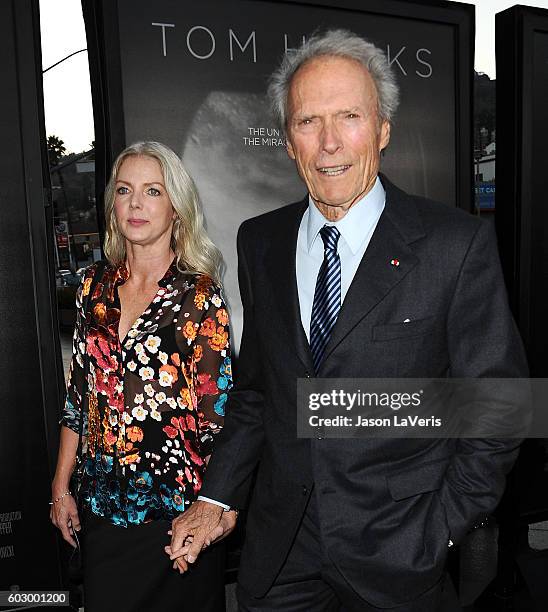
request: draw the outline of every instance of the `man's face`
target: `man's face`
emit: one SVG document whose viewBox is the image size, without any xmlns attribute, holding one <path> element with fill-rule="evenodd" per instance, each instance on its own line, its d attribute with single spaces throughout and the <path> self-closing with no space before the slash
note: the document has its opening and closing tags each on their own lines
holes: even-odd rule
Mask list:
<svg viewBox="0 0 548 612">
<path fill-rule="evenodd" d="M 389 122 L 378 120 L 376 87 L 368 71 L 356 61 L 338 57 L 327 56 L 317 58 L 303 65 L 293 77 L 288 94 L 287 148 L 289 156 L 295 160 L 298 171 L 320 211 L 329 219 L 340 219 L 355 201 L 370 190 L 374 183 L 380 165 L 380 152 L 388 144 L 390 133 Z"/>
</svg>

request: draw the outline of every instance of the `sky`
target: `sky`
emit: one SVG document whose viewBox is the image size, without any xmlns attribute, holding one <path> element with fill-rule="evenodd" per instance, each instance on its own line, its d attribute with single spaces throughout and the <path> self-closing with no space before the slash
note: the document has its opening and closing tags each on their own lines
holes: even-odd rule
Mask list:
<svg viewBox="0 0 548 612">
<path fill-rule="evenodd" d="M 92 108 L 87 53 L 83 52 L 68 59 L 44 74 L 44 98 L 47 135 L 56 135 L 64 141 L 67 152 L 81 152 L 89 149 L 94 137 Z M 87 47 L 80 0 L 40 0 L 43 69 L 47 68 L 71 53 Z M 475 66 L 476 71 L 486 73 L 492 78 L 496 78 L 495 61 L 495 14 L 516 4 L 539 7 L 548 9 L 548 0 L 534 0 L 521 2 L 517 0 L 460 0 L 465 3 L 476 5 L 476 43 Z"/>
</svg>

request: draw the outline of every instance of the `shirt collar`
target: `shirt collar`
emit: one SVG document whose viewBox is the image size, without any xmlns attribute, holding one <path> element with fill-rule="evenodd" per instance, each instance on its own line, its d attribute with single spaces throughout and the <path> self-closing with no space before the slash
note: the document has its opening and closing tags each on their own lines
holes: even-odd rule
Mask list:
<svg viewBox="0 0 548 612">
<path fill-rule="evenodd" d="M 385 202 L 385 191 L 378 175 L 372 189 L 353 205 L 342 219 L 336 222 L 327 221 L 318 209 L 309 195 L 309 200 L 307 228 L 307 248 L 310 252 L 321 228 L 326 224 L 336 226 L 345 241 L 354 255 L 358 252 L 370 229 L 375 223 L 382 212 Z"/>
<path fill-rule="evenodd" d="M 174 257 L 164 275 L 158 282 L 159 286 L 164 287 L 164 288 L 175 281 L 178 274 L 177 262 L 177 258 Z M 127 281 L 129 277 L 129 272 L 124 262 L 118 265 L 115 270 L 114 281 L 114 285 L 121 285 Z"/>
</svg>

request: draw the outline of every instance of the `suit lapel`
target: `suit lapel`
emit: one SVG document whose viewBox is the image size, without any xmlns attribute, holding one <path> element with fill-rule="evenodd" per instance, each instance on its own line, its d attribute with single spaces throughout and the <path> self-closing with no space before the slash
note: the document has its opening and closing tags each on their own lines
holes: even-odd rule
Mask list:
<svg viewBox="0 0 548 612">
<path fill-rule="evenodd" d="M 313 364 L 308 341 L 302 325 L 296 275 L 296 249 L 299 226 L 303 215 L 308 205 L 308 196 L 296 206 L 288 207 L 288 216 L 277 227 L 273 228 L 271 245 L 265 256 L 266 278 L 270 279 L 274 294 L 276 310 L 286 330 L 288 337 L 288 342 L 293 343 L 298 357 L 308 371 L 313 372 Z"/>
<path fill-rule="evenodd" d="M 386 192 L 386 204 L 373 235 L 344 300 L 337 322 L 334 327 L 324 355 L 324 364 L 336 347 L 369 312 L 409 273 L 419 261 L 409 244 L 424 236 L 424 231 L 417 211 L 411 198 L 391 184 L 382 174 L 381 179 Z"/>
</svg>

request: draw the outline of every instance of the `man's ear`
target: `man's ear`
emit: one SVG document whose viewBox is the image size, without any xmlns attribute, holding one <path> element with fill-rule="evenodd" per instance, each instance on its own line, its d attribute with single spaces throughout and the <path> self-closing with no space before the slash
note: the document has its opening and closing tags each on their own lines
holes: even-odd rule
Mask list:
<svg viewBox="0 0 548 612">
<path fill-rule="evenodd" d="M 386 119 L 382 121 L 380 129 L 379 147 L 379 151 L 383 150 L 389 145 L 391 127 L 389 122 Z"/>
<path fill-rule="evenodd" d="M 293 160 L 296 158 L 294 150 L 292 145 L 287 135 L 286 136 L 286 151 L 289 157 Z"/>
</svg>

